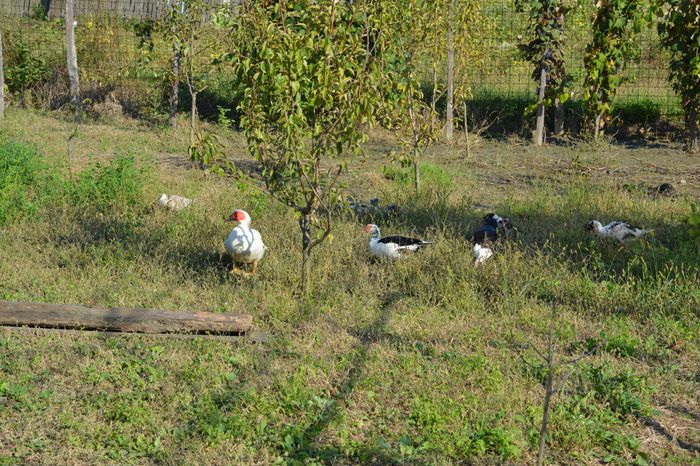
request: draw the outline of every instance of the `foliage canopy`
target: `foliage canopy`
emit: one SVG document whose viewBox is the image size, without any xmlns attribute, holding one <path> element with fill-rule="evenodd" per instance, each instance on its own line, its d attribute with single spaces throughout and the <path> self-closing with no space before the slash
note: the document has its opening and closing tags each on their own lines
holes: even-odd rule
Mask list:
<svg viewBox="0 0 700 466">
<path fill-rule="evenodd" d="M 642 27 L 645 2 L 641 0 L 599 0 L 596 4 L 596 14 L 592 25 L 593 37 L 587 47 L 584 62 L 586 73 L 583 91 L 586 113 L 589 121 L 595 120 L 595 135 L 609 121 L 612 108 L 612 101 L 619 88 L 627 79 L 621 74 L 626 62 L 633 58 L 637 50 L 634 38 Z"/>
<path fill-rule="evenodd" d="M 672 86 L 681 99 L 681 103 L 685 111 L 687 124 L 690 135 L 688 146 L 689 151 L 694 152 L 699 149 L 697 130 L 697 116 L 700 111 L 700 3 L 694 0 L 668 0 L 662 7 L 663 18 L 658 26 L 662 44 L 670 53 L 670 79 Z"/>
<path fill-rule="evenodd" d="M 340 2 L 318 2 L 307 0 L 296 0 L 271 5 L 245 1 L 234 24 L 236 37 L 234 48 L 229 55 L 240 87 L 240 124 L 248 143 L 249 151 L 259 163 L 266 190 L 275 198 L 295 211 L 298 216 L 302 237 L 302 287 L 307 290 L 311 250 L 330 236 L 332 228 L 331 212 L 334 206 L 342 197 L 337 178 L 345 167 L 344 159 L 332 164 L 331 159 L 358 152 L 382 98 L 379 88 L 382 74 L 377 54 L 371 52 L 372 33 L 369 28 L 367 9 L 374 8 L 371 2 L 355 6 Z"/>
</svg>

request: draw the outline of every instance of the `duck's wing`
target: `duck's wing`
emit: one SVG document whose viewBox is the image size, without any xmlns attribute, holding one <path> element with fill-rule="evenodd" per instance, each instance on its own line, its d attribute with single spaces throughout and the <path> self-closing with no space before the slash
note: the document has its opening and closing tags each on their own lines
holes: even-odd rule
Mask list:
<svg viewBox="0 0 700 466">
<path fill-rule="evenodd" d="M 473 232 L 471 240 L 473 244 L 481 244 L 487 241 L 495 242 L 497 238 L 497 229 L 489 225 L 486 225 Z"/>
<path fill-rule="evenodd" d="M 225 242 L 226 249 L 237 254 L 242 254 L 250 249 L 254 236 L 251 231 L 245 231 L 239 227 L 235 227 L 230 233 Z"/>
<path fill-rule="evenodd" d="M 415 238 L 400 236 L 388 236 L 382 238 L 378 240 L 378 243 L 387 244 L 395 244 L 400 247 L 418 246 L 425 244 L 432 244 L 423 241 L 423 240 Z"/>
</svg>

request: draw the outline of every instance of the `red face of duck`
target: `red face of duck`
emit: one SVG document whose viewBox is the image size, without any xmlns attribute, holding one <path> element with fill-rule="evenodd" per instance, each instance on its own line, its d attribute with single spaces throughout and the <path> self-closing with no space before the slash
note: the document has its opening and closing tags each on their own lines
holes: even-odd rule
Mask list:
<svg viewBox="0 0 700 466">
<path fill-rule="evenodd" d="M 247 218 L 247 214 L 243 211 L 239 210 L 235 210 L 228 218 L 226 221 L 231 222 L 235 221 L 240 222 Z"/>
<path fill-rule="evenodd" d="M 374 236 L 378 236 L 379 234 L 379 229 L 377 225 L 373 224 L 368 224 L 363 228 L 363 232 L 372 234 Z"/>
</svg>

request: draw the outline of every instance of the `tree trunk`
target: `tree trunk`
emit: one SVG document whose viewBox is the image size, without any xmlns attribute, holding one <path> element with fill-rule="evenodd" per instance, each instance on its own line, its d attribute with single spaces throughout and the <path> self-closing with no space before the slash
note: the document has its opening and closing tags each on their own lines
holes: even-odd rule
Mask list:
<svg viewBox="0 0 700 466">
<path fill-rule="evenodd" d="M 190 126 L 190 147 L 194 146 L 196 143 L 196 135 L 197 113 L 197 93 L 192 91 L 191 92 L 191 103 Z"/>
<path fill-rule="evenodd" d="M 697 113 L 695 110 L 691 110 L 688 112 L 687 123 L 689 137 L 688 144 L 687 148 L 689 153 L 696 153 L 700 148 L 700 143 L 698 139 L 698 128 Z"/>
<path fill-rule="evenodd" d="M 3 58 L 2 39 L 2 35 L 0 31 L 0 119 L 4 118 L 5 103 L 4 96 L 4 69 Z"/>
<path fill-rule="evenodd" d="M 550 354 L 549 368 L 548 378 L 547 379 L 542 421 L 539 438 L 537 465 L 540 466 L 544 464 L 544 460 L 546 441 L 546 437 L 549 418 L 550 405 L 554 389 L 553 385 L 554 381 L 554 365 L 551 359 L 554 355 Z"/>
<path fill-rule="evenodd" d="M 602 118 L 602 114 L 600 113 L 596 113 L 594 124 L 594 140 L 597 142 L 599 138 L 601 127 L 600 128 Z"/>
<path fill-rule="evenodd" d="M 539 146 L 543 145 L 544 141 L 545 113 L 545 104 L 544 106 L 545 91 L 547 83 L 547 70 L 542 62 L 541 69 L 540 84 L 538 96 L 537 118 L 536 129 L 536 144 Z"/>
<path fill-rule="evenodd" d="M 554 134 L 558 136 L 562 135 L 564 131 L 564 109 L 563 105 L 560 101 L 559 98 L 555 98 L 554 105 Z M 556 23 L 559 30 L 562 38 L 564 38 L 565 20 L 563 10 L 561 12 L 557 17 Z M 557 83 L 560 87 L 559 92 L 563 91 L 563 83 Z"/>
<path fill-rule="evenodd" d="M 555 102 L 554 103 L 555 107 L 554 114 L 554 132 L 557 136 L 561 136 L 564 132 L 564 107 L 559 98 L 555 98 Z"/>
<path fill-rule="evenodd" d="M 177 45 L 173 45 L 173 79 L 170 98 L 169 101 L 169 116 L 168 123 L 169 127 L 174 128 L 176 124 L 176 115 L 179 99 L 180 69 L 180 52 Z"/>
<path fill-rule="evenodd" d="M 312 261 L 311 260 L 311 217 L 309 214 L 305 214 L 299 219 L 299 223 L 302 236 L 302 258 L 301 281 L 301 290 L 304 296 L 308 295 L 310 287 Z"/>
<path fill-rule="evenodd" d="M 418 158 L 416 149 L 414 147 L 414 157 L 413 161 L 414 169 L 414 186 L 416 194 L 420 194 L 420 163 Z"/>
<path fill-rule="evenodd" d="M 468 102 L 464 101 L 464 127 L 466 146 L 466 157 L 470 159 L 470 145 L 468 127 L 468 108 L 467 103 Z"/>
<path fill-rule="evenodd" d="M 77 106 L 80 102 L 79 80 L 75 39 L 74 8 L 74 0 L 66 0 L 65 5 L 66 48 L 67 52 L 67 66 L 70 85 L 70 103 Z"/>
<path fill-rule="evenodd" d="M 454 97 L 454 29 L 453 6 L 452 0 L 450 0 L 448 7 L 448 26 L 447 49 L 447 92 L 446 115 L 446 140 L 451 141 L 453 137 L 453 119 Z"/>
<path fill-rule="evenodd" d="M 432 94 L 431 101 L 431 134 L 435 126 L 435 120 L 437 100 L 437 69 L 433 64 Z"/>
</svg>

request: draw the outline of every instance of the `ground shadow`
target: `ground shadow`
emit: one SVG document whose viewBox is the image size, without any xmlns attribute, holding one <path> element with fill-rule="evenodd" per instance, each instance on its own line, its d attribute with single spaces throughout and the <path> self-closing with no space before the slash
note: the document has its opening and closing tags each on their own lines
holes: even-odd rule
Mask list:
<svg viewBox="0 0 700 466">
<path fill-rule="evenodd" d="M 685 450 L 692 453 L 700 453 L 700 446 L 688 442 L 675 436 L 665 428 L 662 424 L 650 417 L 644 417 L 639 419 L 647 426 L 652 428 L 655 432 L 664 437 L 671 443 L 673 443 Z"/>
<path fill-rule="evenodd" d="M 357 384 L 361 380 L 366 364 L 370 345 L 375 342 L 385 333 L 394 303 L 401 297 L 397 293 L 391 293 L 384 299 L 377 319 L 367 326 L 355 332 L 357 343 L 353 349 L 354 356 L 350 364 L 350 368 L 342 379 L 335 381 L 332 386 L 335 394 L 330 401 L 312 423 L 306 427 L 301 436 L 301 440 L 295 450 L 291 452 L 291 457 L 300 460 L 311 458 L 320 458 L 330 462 L 345 460 L 350 460 L 345 453 L 334 447 L 327 447 L 317 444 L 319 438 L 325 429 L 342 414 L 344 408 Z M 362 453 L 386 464 L 396 464 L 399 460 L 378 449 L 367 449 Z"/>
<path fill-rule="evenodd" d="M 90 251 L 96 247 L 116 251 L 129 257 L 150 257 L 184 270 L 188 276 L 218 277 L 221 283 L 225 282 L 232 267 L 231 258 L 213 248 L 206 249 L 191 243 L 164 244 L 169 240 L 160 228 L 142 228 L 138 219 L 113 217 L 101 215 L 84 214 L 71 223 L 73 227 L 68 231 L 51 230 L 51 241 L 58 246 L 69 245 L 78 247 L 83 250 Z"/>
</svg>

